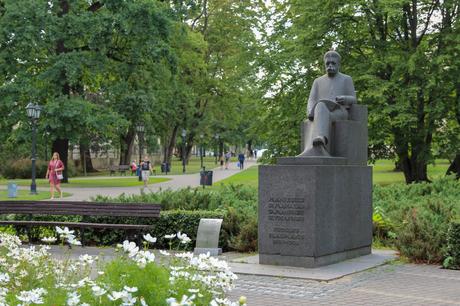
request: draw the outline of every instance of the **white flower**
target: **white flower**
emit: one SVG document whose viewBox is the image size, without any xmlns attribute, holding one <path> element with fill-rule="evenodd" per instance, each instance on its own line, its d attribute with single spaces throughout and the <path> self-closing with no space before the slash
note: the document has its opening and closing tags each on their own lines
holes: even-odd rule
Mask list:
<svg viewBox="0 0 460 306">
<path fill-rule="evenodd" d="M 165 301 L 171 306 L 189 306 L 193 305 L 193 300 L 195 299 L 195 295 L 188 297 L 185 295 L 183 295 L 181 301 L 179 302 L 174 298 L 169 298 Z"/>
<path fill-rule="evenodd" d="M 182 240 L 181 238 L 181 243 L 184 244 L 190 243 L 191 241 L 191 239 L 190 238 L 186 236 L 186 238 L 185 236 Z"/>
<path fill-rule="evenodd" d="M 10 280 L 10 278 L 8 274 L 6 273 L 0 273 L 0 284 L 4 283 L 5 284 L 9 282 Z"/>
<path fill-rule="evenodd" d="M 68 238 L 67 242 L 72 245 L 80 246 L 82 245 L 80 241 L 76 240 L 75 237 L 73 237 L 69 239 Z"/>
<path fill-rule="evenodd" d="M 57 241 L 57 238 L 53 237 L 45 237 L 40 240 L 46 243 L 53 243 Z"/>
<path fill-rule="evenodd" d="M 159 253 L 165 256 L 169 256 L 171 254 L 169 252 L 162 250 L 158 251 L 161 252 Z"/>
<path fill-rule="evenodd" d="M 80 261 L 86 264 L 92 264 L 97 258 L 97 256 L 94 256 L 94 257 L 87 254 L 83 254 L 85 255 L 80 255 L 79 258 Z"/>
<path fill-rule="evenodd" d="M 42 288 L 37 288 L 29 291 L 21 291 L 20 294 L 16 296 L 18 300 L 27 304 L 33 304 L 31 303 L 38 304 L 42 304 L 44 303 L 42 295 L 46 294 L 46 290 Z"/>
<path fill-rule="evenodd" d="M 132 287 L 124 286 L 124 287 L 123 289 L 128 292 L 133 293 L 138 291 L 138 288 L 136 287 Z"/>
<path fill-rule="evenodd" d="M 172 234 L 170 235 L 165 235 L 164 238 L 167 239 L 172 239 L 176 237 L 176 234 Z"/>
<path fill-rule="evenodd" d="M 99 286 L 96 285 L 91 288 L 93 292 L 93 294 L 97 297 L 104 295 L 107 291 Z"/>
<path fill-rule="evenodd" d="M 147 242 L 154 243 L 158 240 L 157 239 L 156 237 L 152 237 L 149 233 L 145 235 L 143 235 L 143 237 Z"/>
<path fill-rule="evenodd" d="M 141 306 L 148 306 L 148 305 L 143 297 L 141 297 L 140 300 Z"/>
<path fill-rule="evenodd" d="M 69 230 L 69 228 L 68 227 L 64 227 L 63 229 L 57 226 L 56 227 L 56 231 L 60 237 L 66 238 L 70 236 L 73 236 L 74 232 L 74 230 Z"/>
<path fill-rule="evenodd" d="M 126 239 L 123 243 L 123 248 L 125 252 L 129 253 L 129 257 L 133 257 L 138 253 L 139 249 L 134 242 L 130 242 L 127 240 Z"/>
<path fill-rule="evenodd" d="M 67 305 L 70 306 L 77 306 L 80 302 L 80 295 L 76 292 L 69 292 L 67 296 Z"/>
</svg>

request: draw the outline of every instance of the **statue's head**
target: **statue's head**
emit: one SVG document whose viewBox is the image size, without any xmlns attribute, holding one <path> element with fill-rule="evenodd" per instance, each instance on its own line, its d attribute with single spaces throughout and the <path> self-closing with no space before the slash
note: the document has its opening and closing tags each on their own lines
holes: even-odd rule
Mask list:
<svg viewBox="0 0 460 306">
<path fill-rule="evenodd" d="M 329 76 L 334 76 L 339 72 L 340 62 L 341 58 L 338 52 L 334 51 L 327 51 L 324 56 L 324 60 L 326 71 Z"/>
</svg>

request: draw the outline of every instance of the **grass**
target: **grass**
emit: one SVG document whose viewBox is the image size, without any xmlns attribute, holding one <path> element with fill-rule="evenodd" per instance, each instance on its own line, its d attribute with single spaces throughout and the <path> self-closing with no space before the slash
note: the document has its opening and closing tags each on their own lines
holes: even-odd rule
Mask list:
<svg viewBox="0 0 460 306">
<path fill-rule="evenodd" d="M 403 172 L 399 172 L 393 171 L 394 167 L 394 162 L 389 160 L 378 160 L 373 167 L 373 184 L 386 185 L 396 183 L 404 183 L 405 181 Z M 240 184 L 258 187 L 258 167 L 252 167 L 237 174 L 216 183 L 216 187 L 226 184 Z M 435 179 L 444 176 L 449 164 L 447 160 L 437 160 L 435 164 L 428 166 L 428 174 L 430 179 Z"/>
<path fill-rule="evenodd" d="M 201 162 L 200 158 L 196 156 L 192 156 L 190 159 L 188 164 L 186 164 L 186 170 L 185 174 L 191 174 L 198 173 L 201 169 Z M 167 175 L 176 175 L 183 174 L 182 169 L 183 171 L 182 161 L 177 159 L 178 158 L 173 158 L 171 163 L 170 170 Z M 209 170 L 220 166 L 219 164 L 215 164 L 215 157 L 210 157 L 208 156 L 203 158 L 203 165 Z M 96 172 L 92 173 L 88 173 L 88 177 L 103 176 L 109 176 L 110 172 L 106 170 Z M 157 175 L 165 175 L 161 171 L 161 163 L 156 162 L 154 166 Z M 130 174 L 130 170 L 127 173 L 128 177 Z M 120 174 L 117 171 L 116 175 Z M 234 159 L 236 162 L 236 158 L 233 158 Z"/>
<path fill-rule="evenodd" d="M 65 188 L 70 187 L 91 187 L 95 188 L 100 187 L 124 187 L 139 186 L 143 186 L 143 182 L 138 180 L 138 176 L 129 176 L 125 177 L 107 177 L 101 178 L 93 177 L 83 178 L 85 177 L 70 178 L 68 183 L 61 185 Z M 0 184 L 4 185 L 11 181 L 16 183 L 20 186 L 29 186 L 31 181 L 28 179 L 19 179 L 9 180 L 1 179 Z M 149 184 L 153 184 L 171 180 L 168 178 L 150 177 Z M 49 183 L 47 179 L 37 179 L 36 183 L 38 187 L 48 187 Z"/>
<path fill-rule="evenodd" d="M 237 184 L 248 185 L 253 187 L 257 187 L 258 185 L 258 168 L 257 166 L 253 166 L 236 174 L 218 182 L 213 186 L 217 186 L 216 187 L 226 184 Z"/>
<path fill-rule="evenodd" d="M 49 191 L 40 191 L 35 195 L 31 195 L 29 190 L 18 190 L 17 197 L 15 198 L 9 198 L 8 195 L 7 190 L 0 190 L 0 200 L 40 200 L 49 199 L 50 195 Z M 64 192 L 63 195 L 65 197 L 71 196 L 71 193 Z M 57 198 L 59 197 L 58 193 L 55 193 L 55 197 Z"/>
</svg>

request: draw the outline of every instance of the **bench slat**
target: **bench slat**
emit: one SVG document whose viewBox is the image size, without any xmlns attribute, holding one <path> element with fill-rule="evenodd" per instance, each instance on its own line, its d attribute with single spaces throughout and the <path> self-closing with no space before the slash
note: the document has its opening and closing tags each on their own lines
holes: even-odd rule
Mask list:
<svg viewBox="0 0 460 306">
<path fill-rule="evenodd" d="M 161 205 L 157 204 L 146 204 L 104 203 L 78 202 L 57 202 L 51 201 L 47 202 L 19 201 L 0 201 L 0 214 L 36 214 L 59 215 L 79 215 L 86 216 L 91 215 L 102 216 L 106 215 L 110 216 L 139 217 L 159 217 L 161 209 Z"/>
<path fill-rule="evenodd" d="M 34 226 L 64 226 L 81 228 L 86 227 L 101 228 L 124 229 L 136 229 L 153 228 L 155 225 L 148 225 L 126 224 L 113 224 L 95 223 L 73 222 L 46 221 L 0 221 L 0 225 L 11 225 Z"/>
</svg>

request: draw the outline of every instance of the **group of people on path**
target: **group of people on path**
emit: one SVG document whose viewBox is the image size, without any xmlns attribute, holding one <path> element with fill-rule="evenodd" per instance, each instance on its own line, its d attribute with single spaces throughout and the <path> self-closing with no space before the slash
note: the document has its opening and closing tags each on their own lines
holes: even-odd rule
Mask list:
<svg viewBox="0 0 460 306">
<path fill-rule="evenodd" d="M 50 188 L 50 199 L 54 199 L 55 190 L 59 193 L 60 199 L 64 196 L 60 184 L 63 179 L 64 163 L 60 159 L 59 152 L 54 152 L 51 159 L 48 164 L 47 172 L 45 177 L 49 180 Z M 148 182 L 152 169 L 152 165 L 147 156 L 138 164 L 133 160 L 130 166 L 131 173 L 141 177 L 144 183 L 144 187 L 147 187 Z M 225 169 L 228 169 L 232 153 L 227 151 L 224 155 L 220 157 L 220 163 L 221 169 L 225 164 Z M 241 152 L 238 157 L 237 167 L 242 170 L 244 167 L 245 155 Z"/>
<path fill-rule="evenodd" d="M 138 164 L 133 160 L 130 166 L 131 168 L 131 174 L 137 174 L 135 175 L 141 177 L 143 182 L 144 182 L 144 187 L 147 187 L 149 177 L 153 169 L 152 164 L 149 160 L 147 156 L 145 156 L 143 161 L 142 161 Z"/>
</svg>

